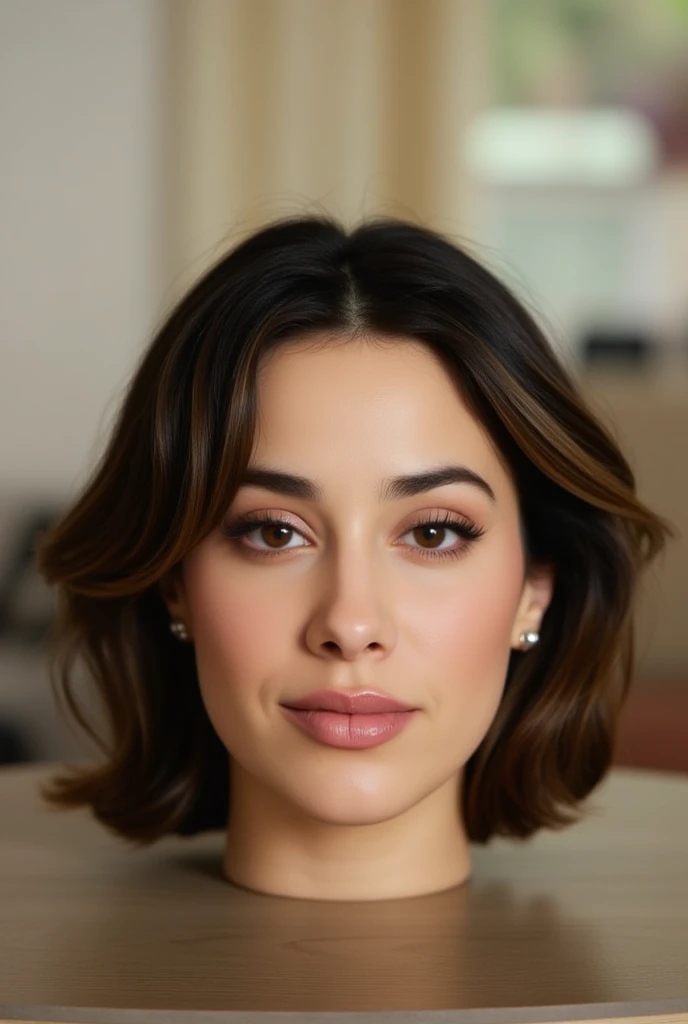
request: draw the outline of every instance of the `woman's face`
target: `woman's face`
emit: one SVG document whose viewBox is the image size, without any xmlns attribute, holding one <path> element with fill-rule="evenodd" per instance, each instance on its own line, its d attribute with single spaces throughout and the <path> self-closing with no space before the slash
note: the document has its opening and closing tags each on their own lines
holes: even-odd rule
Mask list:
<svg viewBox="0 0 688 1024">
<path fill-rule="evenodd" d="M 545 575 L 525 581 L 516 488 L 481 425 L 468 410 L 438 359 L 423 345 L 404 339 L 382 342 L 347 339 L 347 343 L 316 349 L 303 343 L 275 349 L 262 365 L 259 380 L 259 427 L 250 466 L 308 479 L 319 493 L 307 497 L 250 484 L 241 487 L 226 514 L 226 526 L 268 515 L 289 529 L 267 525 L 233 540 L 220 529 L 207 536 L 184 560 L 182 581 L 165 595 L 172 617 L 184 621 L 194 642 L 201 691 L 211 722 L 230 754 L 233 770 L 283 805 L 321 822 L 346 824 L 388 821 L 450 786 L 453 800 L 463 766 L 482 741 L 500 703 L 511 650 L 524 630 L 537 629 L 551 594 L 551 579 Z M 286 715 L 282 706 L 321 689 L 381 691 L 417 709 L 399 735 L 363 750 L 334 747 L 306 733 Z M 451 466 L 463 468 L 475 476 L 420 491 L 382 493 L 387 480 Z"/>
</svg>

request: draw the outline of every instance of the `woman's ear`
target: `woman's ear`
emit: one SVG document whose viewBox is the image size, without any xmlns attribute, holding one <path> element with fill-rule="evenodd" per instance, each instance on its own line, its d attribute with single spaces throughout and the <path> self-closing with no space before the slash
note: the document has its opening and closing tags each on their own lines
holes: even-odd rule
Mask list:
<svg viewBox="0 0 688 1024">
<path fill-rule="evenodd" d="M 541 564 L 531 567 L 527 575 L 513 627 L 511 642 L 512 647 L 518 649 L 522 648 L 521 635 L 530 632 L 539 633 L 542 619 L 553 596 L 556 575 L 554 564 Z"/>
<path fill-rule="evenodd" d="M 186 628 L 187 633 L 191 634 L 191 621 L 181 565 L 177 565 L 167 572 L 158 582 L 157 586 L 161 597 L 167 608 L 173 622 L 181 622 Z"/>
</svg>

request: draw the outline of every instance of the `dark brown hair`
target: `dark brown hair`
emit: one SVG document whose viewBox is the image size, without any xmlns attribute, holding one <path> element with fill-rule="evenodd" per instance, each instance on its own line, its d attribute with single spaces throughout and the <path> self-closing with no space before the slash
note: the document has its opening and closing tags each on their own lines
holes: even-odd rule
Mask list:
<svg viewBox="0 0 688 1024">
<path fill-rule="evenodd" d="M 157 584 L 198 542 L 219 525 L 241 481 L 253 448 L 256 422 L 256 380 L 260 357 L 281 343 L 308 335 L 404 337 L 422 342 L 439 356 L 472 412 L 486 426 L 517 486 L 527 565 L 554 564 L 557 578 L 536 649 L 512 652 L 500 706 L 488 732 L 464 768 L 463 811 L 469 840 L 484 843 L 494 834 L 524 837 L 543 827 L 559 828 L 580 818 L 579 804 L 611 767 L 618 716 L 630 685 L 634 657 L 633 610 L 639 573 L 673 534 L 672 526 L 638 501 L 632 471 L 607 430 L 596 420 L 535 321 L 505 286 L 466 252 L 435 232 L 397 220 L 371 219 L 349 232 L 329 217 L 296 218 L 275 222 L 245 240 L 220 260 L 177 304 L 152 342 L 131 382 L 106 451 L 81 496 L 39 544 L 38 567 L 60 595 L 55 654 L 55 694 L 103 750 L 103 764 L 73 765 L 42 791 L 58 807 L 89 806 L 104 825 L 137 843 L 227 826 L 230 764 L 201 701 L 193 647 L 175 640 Z M 101 736 L 74 692 L 75 668 L 84 664 L 102 702 L 110 736 Z"/>
</svg>

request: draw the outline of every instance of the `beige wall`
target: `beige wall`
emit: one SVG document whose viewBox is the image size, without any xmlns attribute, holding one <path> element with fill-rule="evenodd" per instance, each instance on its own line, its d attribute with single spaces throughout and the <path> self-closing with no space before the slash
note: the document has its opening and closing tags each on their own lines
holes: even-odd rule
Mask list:
<svg viewBox="0 0 688 1024">
<path fill-rule="evenodd" d="M 111 405 L 158 313 L 165 286 L 160 246 L 162 152 L 161 147 L 164 16 L 164 0 L 59 0 L 9 0 L 0 4 L 0 147 L 2 151 L 0 209 L 0 492 L 25 498 L 67 495 L 96 452 Z"/>
</svg>

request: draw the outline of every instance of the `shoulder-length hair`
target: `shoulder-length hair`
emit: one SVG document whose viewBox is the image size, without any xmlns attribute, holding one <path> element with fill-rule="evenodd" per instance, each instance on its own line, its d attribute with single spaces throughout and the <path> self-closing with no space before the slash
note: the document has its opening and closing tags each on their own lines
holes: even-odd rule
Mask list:
<svg viewBox="0 0 688 1024">
<path fill-rule="evenodd" d="M 42 791 L 45 799 L 60 807 L 89 806 L 99 821 L 122 837 L 145 845 L 168 833 L 190 834 L 228 824 L 230 762 L 202 704 L 192 645 L 176 641 L 157 584 L 221 521 L 237 490 L 251 455 L 256 427 L 256 380 L 260 357 L 281 343 L 311 334 L 400 336 L 422 342 L 439 356 L 465 402 L 486 429 L 509 468 L 517 487 L 527 566 L 548 563 L 557 569 L 553 596 L 542 622 L 540 643 L 528 652 L 512 651 L 500 706 L 483 740 L 465 765 L 461 807 L 469 840 L 483 844 L 496 834 L 523 838 L 541 828 L 562 828 L 583 816 L 579 804 L 611 768 L 617 722 L 631 682 L 634 657 L 633 610 L 639 573 L 675 531 L 637 499 L 633 473 L 609 432 L 596 419 L 535 321 L 508 289 L 466 252 L 438 233 L 394 219 L 371 219 L 349 232 L 330 217 L 296 217 L 275 222 L 249 237 L 218 261 L 176 305 L 144 354 L 123 401 L 109 444 L 81 496 L 39 543 L 38 568 L 59 593 L 53 682 L 55 694 L 101 749 L 104 763 L 66 766 Z M 78 663 L 84 664 L 102 705 L 109 737 L 93 725 L 73 688 Z"/>
</svg>

